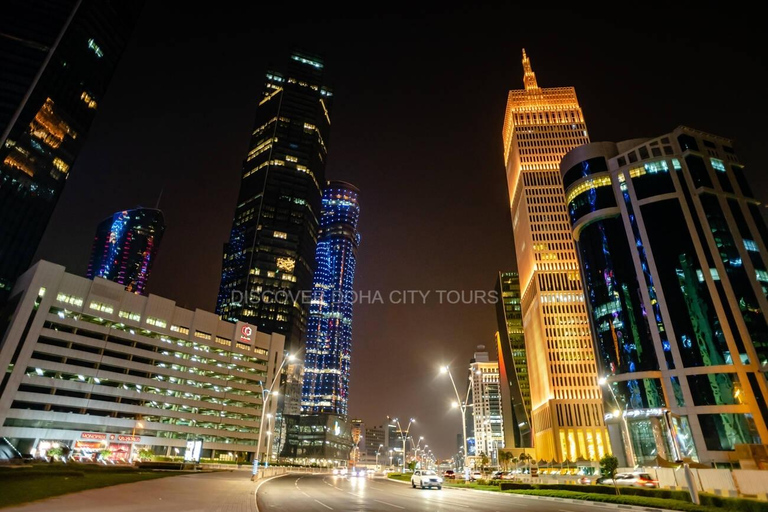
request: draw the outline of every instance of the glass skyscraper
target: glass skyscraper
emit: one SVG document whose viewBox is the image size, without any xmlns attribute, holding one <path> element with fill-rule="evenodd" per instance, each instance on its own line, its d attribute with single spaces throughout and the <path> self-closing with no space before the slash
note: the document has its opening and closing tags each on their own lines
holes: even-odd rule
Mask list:
<svg viewBox="0 0 768 512">
<path fill-rule="evenodd" d="M 317 268 L 314 277 L 307 333 L 303 386 L 301 404 L 302 412 L 308 414 L 334 414 L 346 418 L 347 412 L 352 336 L 353 288 L 357 251 L 360 241 L 360 235 L 357 230 L 359 214 L 358 189 L 348 183 L 337 181 L 330 181 L 325 189 L 322 200 L 320 231 L 316 253 Z"/>
<path fill-rule="evenodd" d="M 68 176 L 87 137 L 89 129 L 138 17 L 143 1 L 91 0 L 48 0 L 42 1 L 10 0 L 0 5 L 0 302 L 7 298 L 14 282 L 30 265 Z"/>
<path fill-rule="evenodd" d="M 101 277 L 124 285 L 127 291 L 147 296 L 146 288 L 150 272 L 155 260 L 165 228 L 162 211 L 155 209 L 137 208 L 135 209 L 118 212 L 101 222 L 97 228 L 87 272 L 88 279 Z"/>
<path fill-rule="evenodd" d="M 682 126 L 672 132 L 655 138 L 590 144 L 575 149 L 564 157 L 561 168 L 572 231 L 578 250 L 600 368 L 617 400 L 607 399 L 608 410 L 626 410 L 633 454 L 639 463 L 653 462 L 657 455 L 670 460 L 688 459 L 726 463 L 736 444 L 760 444 L 768 441 L 768 388 L 765 375 L 768 353 L 768 231 L 730 140 Z"/>
<path fill-rule="evenodd" d="M 497 305 L 497 318 L 498 322 L 497 345 L 502 403 L 505 428 L 505 447 L 532 448 L 530 417 L 531 405 L 528 369 L 522 313 L 519 277 L 516 272 L 499 273 L 496 288 L 499 298 Z"/>
<path fill-rule="evenodd" d="M 314 260 L 325 173 L 332 93 L 323 83 L 324 63 L 319 56 L 292 50 L 281 65 L 267 71 L 264 89 L 256 111 L 256 118 L 250 145 L 242 170 L 242 179 L 229 242 L 225 244 L 221 282 L 216 311 L 225 319 L 246 321 L 257 325 L 260 331 L 269 333 L 276 332 L 286 335 L 286 349 L 295 352 L 301 347 L 302 337 L 306 329 L 307 302 L 300 293 L 310 291 L 315 264 Z"/>
<path fill-rule="evenodd" d="M 524 89 L 509 91 L 502 137 L 521 295 L 521 309 L 525 334 L 531 406 L 530 413 L 536 459 L 563 461 L 579 459 L 598 460 L 611 450 L 604 421 L 603 401 L 598 384 L 594 350 L 575 248 L 571 235 L 559 169 L 560 160 L 568 151 L 589 141 L 585 120 L 574 89 L 570 87 L 540 88 L 529 59 L 523 50 Z"/>
</svg>

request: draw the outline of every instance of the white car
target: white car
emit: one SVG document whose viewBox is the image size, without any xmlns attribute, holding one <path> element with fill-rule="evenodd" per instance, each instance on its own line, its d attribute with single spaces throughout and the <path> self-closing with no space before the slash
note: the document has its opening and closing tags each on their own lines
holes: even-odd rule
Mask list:
<svg viewBox="0 0 768 512">
<path fill-rule="evenodd" d="M 418 486 L 422 489 L 426 487 L 437 487 L 438 490 L 442 488 L 443 479 L 438 476 L 436 472 L 429 470 L 416 470 L 411 477 L 411 482 L 413 489 Z"/>
</svg>

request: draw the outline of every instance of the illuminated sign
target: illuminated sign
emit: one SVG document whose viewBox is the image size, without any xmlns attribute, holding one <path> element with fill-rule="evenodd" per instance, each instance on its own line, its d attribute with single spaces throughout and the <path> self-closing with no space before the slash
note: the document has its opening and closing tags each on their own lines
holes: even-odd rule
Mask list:
<svg viewBox="0 0 768 512">
<path fill-rule="evenodd" d="M 85 439 L 98 440 L 105 440 L 107 439 L 107 435 L 103 433 L 90 433 L 85 432 L 81 433 L 81 438 Z"/>
<path fill-rule="evenodd" d="M 191 440 L 186 442 L 186 448 L 184 456 L 184 461 L 189 462 L 194 462 L 199 463 L 201 455 L 202 447 L 202 440 Z"/>
<path fill-rule="evenodd" d="M 137 443 L 141 442 L 141 438 L 137 436 L 122 435 L 118 435 L 117 438 L 118 441 L 127 442 Z"/>
<path fill-rule="evenodd" d="M 246 324 L 241 327 L 240 332 L 240 342 L 251 343 L 252 341 L 253 328 L 249 325 Z"/>
<path fill-rule="evenodd" d="M 334 429 L 333 431 L 335 436 L 340 436 L 341 430 L 340 426 L 338 421 L 335 421 L 334 424 Z"/>
</svg>

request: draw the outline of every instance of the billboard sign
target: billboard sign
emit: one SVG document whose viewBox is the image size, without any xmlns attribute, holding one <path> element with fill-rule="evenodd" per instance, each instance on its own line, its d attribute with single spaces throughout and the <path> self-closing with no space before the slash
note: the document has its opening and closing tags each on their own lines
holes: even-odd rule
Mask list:
<svg viewBox="0 0 768 512">
<path fill-rule="evenodd" d="M 186 444 L 186 448 L 184 456 L 184 462 L 193 462 L 198 463 L 200 462 L 202 447 L 202 440 L 189 440 Z"/>
</svg>

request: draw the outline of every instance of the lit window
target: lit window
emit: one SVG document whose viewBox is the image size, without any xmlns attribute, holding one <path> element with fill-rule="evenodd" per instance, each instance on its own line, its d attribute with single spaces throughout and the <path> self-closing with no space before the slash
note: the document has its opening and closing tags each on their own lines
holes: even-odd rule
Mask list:
<svg viewBox="0 0 768 512">
<path fill-rule="evenodd" d="M 62 302 L 73 305 L 78 307 L 82 307 L 83 303 L 83 299 L 61 293 L 57 294 L 57 301 Z"/>
<path fill-rule="evenodd" d="M 726 172 L 726 169 L 723 161 L 715 158 L 710 158 L 710 161 L 714 169 L 720 172 Z"/>
<path fill-rule="evenodd" d="M 88 40 L 88 48 L 92 50 L 98 58 L 99 58 L 103 57 L 103 53 L 100 47 L 96 44 L 94 39 L 92 38 Z"/>
<path fill-rule="evenodd" d="M 94 98 L 87 93 L 88 92 L 83 91 L 81 95 L 81 100 L 91 109 L 96 109 L 97 107 L 97 103 Z"/>
<path fill-rule="evenodd" d="M 296 162 L 299 160 L 295 157 L 290 155 L 286 155 L 286 161 L 291 162 Z"/>
<path fill-rule="evenodd" d="M 278 231 L 274 231 L 272 235 L 276 238 L 287 239 L 287 233 Z"/>
<path fill-rule="evenodd" d="M 160 319 L 150 317 L 148 318 L 147 319 L 147 324 L 162 328 L 166 328 L 167 324 L 165 321 Z"/>
<path fill-rule="evenodd" d="M 766 270 L 756 269 L 756 272 L 757 280 L 763 282 L 768 282 L 768 273 Z"/>
<path fill-rule="evenodd" d="M 212 340 L 212 335 L 208 333 L 196 330 L 194 334 L 194 336 L 200 338 L 208 340 Z"/>
<path fill-rule="evenodd" d="M 318 69 L 322 69 L 324 67 L 321 63 L 304 58 L 297 55 L 292 55 L 291 58 L 296 61 L 312 66 Z"/>
<path fill-rule="evenodd" d="M 756 244 L 753 240 L 747 239 L 743 239 L 744 245 L 747 251 L 755 252 L 759 252 L 759 250 Z"/>
<path fill-rule="evenodd" d="M 55 157 L 53 161 L 53 164 L 56 169 L 62 173 L 66 174 L 67 173 L 69 169 L 69 165 L 65 163 L 61 158 Z"/>
<path fill-rule="evenodd" d="M 112 314 L 114 311 L 113 307 L 110 305 L 92 301 L 89 306 L 91 310 L 92 309 L 95 310 L 109 314 Z"/>
<path fill-rule="evenodd" d="M 142 319 L 140 314 L 127 311 L 124 311 L 120 310 L 118 316 L 121 318 L 125 318 L 134 321 L 138 322 Z"/>
<path fill-rule="evenodd" d="M 189 334 L 189 329 L 186 327 L 174 325 L 171 325 L 170 330 L 174 332 L 178 332 L 182 334 Z"/>
</svg>

